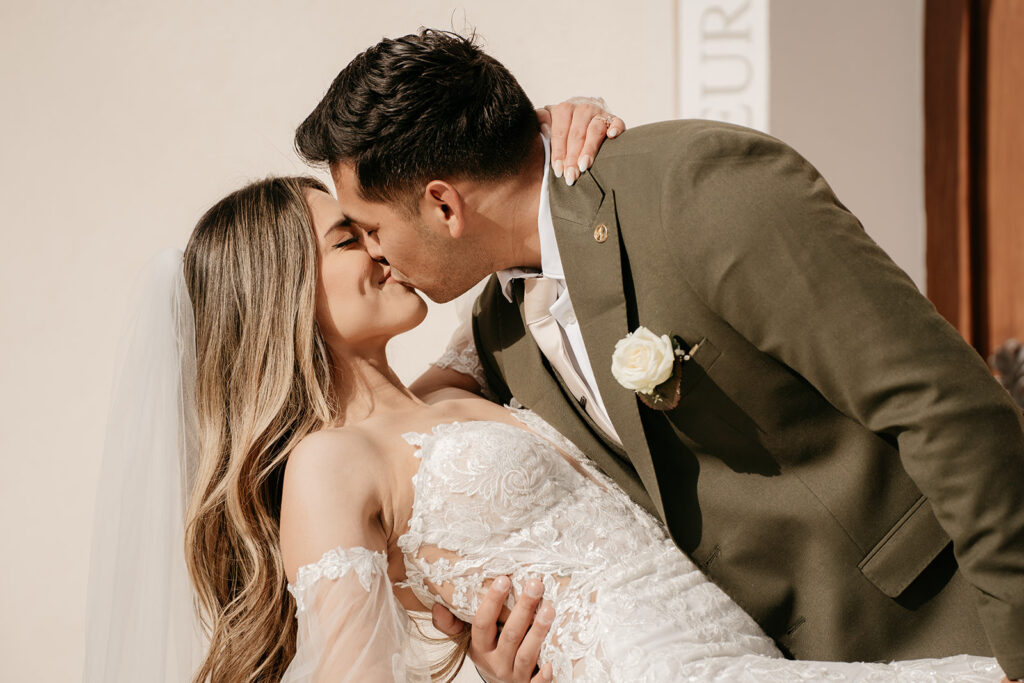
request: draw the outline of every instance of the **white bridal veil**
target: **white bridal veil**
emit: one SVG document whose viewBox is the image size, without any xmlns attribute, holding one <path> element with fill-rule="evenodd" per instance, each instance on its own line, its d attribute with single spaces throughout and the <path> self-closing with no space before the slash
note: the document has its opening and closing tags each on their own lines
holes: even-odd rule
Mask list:
<svg viewBox="0 0 1024 683">
<path fill-rule="evenodd" d="M 197 414 L 194 395 L 196 371 L 194 317 L 183 274 L 183 253 L 179 250 L 166 250 L 147 263 L 134 288 L 129 320 L 118 355 L 98 489 L 88 592 L 84 683 L 184 683 L 191 680 L 206 647 L 196 613 L 184 555 L 184 515 L 197 463 Z M 329 671 L 333 679 L 358 681 L 393 674 L 398 681 L 429 680 L 429 662 L 406 648 L 412 626 L 390 587 L 383 555 L 354 548 L 355 565 L 337 561 L 339 549 L 327 554 L 320 564 L 300 569 L 297 653 L 284 680 L 306 682 Z"/>
<path fill-rule="evenodd" d="M 88 588 L 86 650 L 83 680 L 87 683 L 181 683 L 190 679 L 204 649 L 184 559 L 184 513 L 196 461 L 195 352 L 193 311 L 184 280 L 182 251 L 175 249 L 163 251 L 148 263 L 133 290 L 129 321 L 119 349 L 100 474 Z"/>
</svg>

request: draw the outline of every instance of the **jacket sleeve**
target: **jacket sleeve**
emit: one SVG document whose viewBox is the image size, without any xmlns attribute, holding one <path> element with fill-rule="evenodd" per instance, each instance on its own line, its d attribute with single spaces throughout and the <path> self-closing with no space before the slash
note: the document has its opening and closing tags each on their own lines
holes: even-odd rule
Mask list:
<svg viewBox="0 0 1024 683">
<path fill-rule="evenodd" d="M 387 575 L 387 562 L 383 553 L 359 547 L 330 549 L 318 562 L 299 569 L 295 585 L 288 588 L 296 599 L 298 628 L 296 653 L 283 678 L 282 683 L 408 683 L 430 681 L 429 664 L 411 644 L 412 625 L 410 619 L 396 598 Z"/>
<path fill-rule="evenodd" d="M 663 184 L 662 223 L 666 239 L 675 245 L 680 274 L 716 313 L 759 349 L 781 361 L 811 383 L 837 409 L 898 445 L 902 465 L 931 503 L 937 519 L 951 538 L 964 577 L 977 589 L 981 619 L 998 661 L 1011 678 L 1024 677 L 1024 432 L 1021 413 L 978 356 L 866 233 L 811 165 L 779 140 L 756 132 L 729 126 L 711 126 L 688 138 Z"/>
</svg>

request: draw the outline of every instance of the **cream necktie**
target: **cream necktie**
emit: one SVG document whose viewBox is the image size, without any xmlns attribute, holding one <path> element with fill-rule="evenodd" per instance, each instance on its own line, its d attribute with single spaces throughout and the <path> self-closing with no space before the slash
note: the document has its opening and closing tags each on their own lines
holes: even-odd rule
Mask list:
<svg viewBox="0 0 1024 683">
<path fill-rule="evenodd" d="M 575 368 L 569 354 L 563 334 L 557 321 L 550 313 L 550 309 L 557 299 L 558 291 L 558 281 L 544 276 L 524 279 L 524 301 L 523 310 L 526 323 L 538 346 L 551 365 L 594 422 L 608 435 L 618 440 L 616 432 L 608 419 L 597 406 L 592 392 Z"/>
</svg>

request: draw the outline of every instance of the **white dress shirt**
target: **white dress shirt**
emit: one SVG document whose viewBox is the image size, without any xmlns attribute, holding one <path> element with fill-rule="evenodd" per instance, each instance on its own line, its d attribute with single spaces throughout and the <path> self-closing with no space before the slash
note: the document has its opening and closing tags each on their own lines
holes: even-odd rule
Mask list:
<svg viewBox="0 0 1024 683">
<path fill-rule="evenodd" d="M 496 274 L 505 297 L 512 302 L 512 282 L 518 278 L 546 277 L 558 282 L 558 297 L 550 309 L 551 316 L 556 320 L 570 351 L 569 355 L 575 369 L 590 391 L 596 404 L 592 409 L 599 411 L 609 425 L 611 421 L 600 394 L 578 322 L 576 318 L 568 289 L 555 235 L 549 200 L 549 181 L 551 177 L 550 160 L 550 143 L 547 137 L 541 135 L 545 152 L 545 160 L 538 209 L 538 228 L 541 258 L 541 271 L 516 268 L 499 271 Z M 621 441 L 614 432 L 607 435 L 621 445 Z"/>
</svg>

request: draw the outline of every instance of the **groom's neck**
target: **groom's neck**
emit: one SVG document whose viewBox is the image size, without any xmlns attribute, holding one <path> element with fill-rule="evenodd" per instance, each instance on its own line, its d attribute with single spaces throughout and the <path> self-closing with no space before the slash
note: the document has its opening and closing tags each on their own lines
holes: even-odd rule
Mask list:
<svg viewBox="0 0 1024 683">
<path fill-rule="evenodd" d="M 493 271 L 519 267 L 541 268 L 540 242 L 538 228 L 538 213 L 545 162 L 545 154 L 542 140 L 538 135 L 520 172 L 511 179 L 498 182 L 490 201 L 490 213 L 497 228 Z"/>
</svg>

